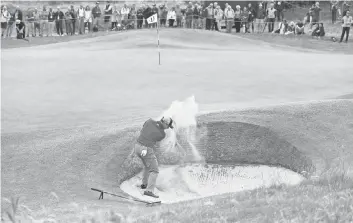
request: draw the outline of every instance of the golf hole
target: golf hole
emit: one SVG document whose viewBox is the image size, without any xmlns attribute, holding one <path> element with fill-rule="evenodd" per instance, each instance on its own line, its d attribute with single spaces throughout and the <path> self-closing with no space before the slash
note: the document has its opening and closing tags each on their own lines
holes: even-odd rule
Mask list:
<svg viewBox="0 0 353 223">
<path fill-rule="evenodd" d="M 235 166 L 212 164 L 192 164 L 184 166 L 160 166 L 155 192 L 163 203 L 173 203 L 200 198 L 227 193 L 244 191 L 245 190 L 250 190 L 262 187 L 269 187 L 275 185 L 298 185 L 304 178 L 302 175 L 287 169 L 279 167 L 274 167 L 263 165 L 250 166 L 252 165 Z M 141 185 L 142 171 L 139 174 L 123 182 L 120 187 L 125 193 L 137 198 L 144 198 L 138 186 Z"/>
</svg>

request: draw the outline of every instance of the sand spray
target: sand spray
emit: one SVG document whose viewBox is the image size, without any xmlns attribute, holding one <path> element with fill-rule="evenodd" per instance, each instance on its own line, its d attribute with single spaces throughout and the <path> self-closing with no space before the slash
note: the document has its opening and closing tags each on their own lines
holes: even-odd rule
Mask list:
<svg viewBox="0 0 353 223">
<path fill-rule="evenodd" d="M 161 147 L 169 152 L 174 152 L 179 149 L 186 151 L 189 149 L 191 150 L 193 161 L 200 161 L 204 158 L 200 155 L 199 151 L 195 145 L 197 144 L 196 132 L 197 128 L 197 122 L 196 117 L 199 111 L 198 103 L 196 103 L 194 94 L 183 101 L 176 100 L 172 102 L 169 108 L 163 112 L 159 119 L 163 117 L 171 117 L 175 121 L 174 130 L 168 129 L 166 132 L 167 136 L 161 143 Z"/>
</svg>

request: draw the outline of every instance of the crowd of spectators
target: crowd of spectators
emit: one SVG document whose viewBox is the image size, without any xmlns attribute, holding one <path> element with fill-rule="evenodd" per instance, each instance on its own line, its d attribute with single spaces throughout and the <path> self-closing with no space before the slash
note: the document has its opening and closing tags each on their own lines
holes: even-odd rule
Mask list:
<svg viewBox="0 0 353 223">
<path fill-rule="evenodd" d="M 231 33 L 234 28 L 236 33 L 261 33 L 265 32 L 282 34 L 287 35 L 303 35 L 305 26 L 309 26 L 309 31 L 312 36 L 321 37 L 325 36 L 325 32 L 324 23 L 321 22 L 320 17 L 321 10 L 319 1 L 311 6 L 303 20 L 291 21 L 287 21 L 284 17 L 285 2 L 281 1 L 262 1 L 253 6 L 250 2 L 247 6 L 242 8 L 237 4 L 234 10 L 231 5 L 226 3 L 223 8 L 216 2 L 205 5 L 190 2 L 182 5 L 177 4 L 169 8 L 163 4 L 157 6 L 156 4 L 143 4 L 138 7 L 134 4 L 130 5 L 125 4 L 119 8 L 109 2 L 102 9 L 97 1 L 94 7 L 80 5 L 77 9 L 73 4 L 65 9 L 58 7 L 55 9 L 45 6 L 41 9 L 28 10 L 24 13 L 18 6 L 10 13 L 5 5 L 1 6 L 1 32 L 2 38 L 7 38 L 12 36 L 12 32 L 16 27 L 16 32 L 17 38 L 52 36 L 79 35 L 100 30 L 112 31 L 119 30 L 149 28 L 154 28 L 157 24 L 148 24 L 146 19 L 157 13 L 160 27 L 180 27 L 220 31 L 224 27 L 227 33 Z M 341 18 L 342 28 L 341 43 L 345 34 L 347 42 L 352 19 L 349 9 L 349 4 L 344 2 L 342 11 L 339 9 L 337 1 L 331 1 L 332 23 L 337 23 L 337 17 Z M 278 28 L 274 27 L 278 22 Z"/>
</svg>

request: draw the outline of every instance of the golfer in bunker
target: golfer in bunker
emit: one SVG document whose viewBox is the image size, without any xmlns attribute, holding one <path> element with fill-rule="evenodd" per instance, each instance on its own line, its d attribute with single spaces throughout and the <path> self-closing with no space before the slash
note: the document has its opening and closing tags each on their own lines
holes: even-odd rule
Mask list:
<svg viewBox="0 0 353 223">
<path fill-rule="evenodd" d="M 141 188 L 146 190 L 144 191 L 144 195 L 156 198 L 160 197 L 153 193 L 156 185 L 157 176 L 159 172 L 157 158 L 153 149 L 158 147 L 159 142 L 163 140 L 166 136 L 165 130 L 169 128 L 173 129 L 173 122 L 172 118 L 168 117 L 163 117 L 161 120 L 157 121 L 150 119 L 145 122 L 136 143 L 134 150 L 135 154 L 142 160 L 144 167 L 142 183 Z"/>
</svg>

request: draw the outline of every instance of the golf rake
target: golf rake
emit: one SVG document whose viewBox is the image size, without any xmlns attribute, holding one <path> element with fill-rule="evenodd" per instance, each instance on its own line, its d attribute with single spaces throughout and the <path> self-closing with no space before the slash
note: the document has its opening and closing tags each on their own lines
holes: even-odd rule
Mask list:
<svg viewBox="0 0 353 223">
<path fill-rule="evenodd" d="M 100 193 L 99 200 L 102 199 L 103 199 L 104 196 L 102 195 L 106 194 L 117 197 L 132 201 L 133 201 L 146 204 L 146 206 L 152 206 L 156 205 L 161 204 L 161 201 L 151 202 L 145 201 L 131 197 L 128 197 L 120 195 L 107 192 L 99 189 L 93 188 L 91 188 L 91 190 L 96 191 Z"/>
</svg>

